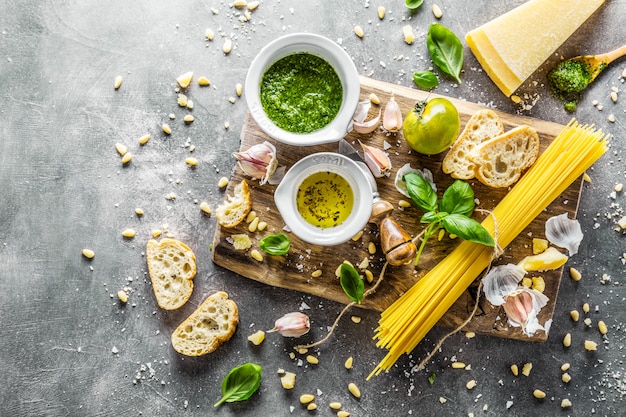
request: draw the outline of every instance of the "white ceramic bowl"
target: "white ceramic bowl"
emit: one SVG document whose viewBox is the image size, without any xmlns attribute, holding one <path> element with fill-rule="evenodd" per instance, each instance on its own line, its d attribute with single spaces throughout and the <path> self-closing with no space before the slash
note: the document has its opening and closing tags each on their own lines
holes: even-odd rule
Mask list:
<svg viewBox="0 0 626 417">
<path fill-rule="evenodd" d="M 245 95 L 249 111 L 256 122 L 266 134 L 275 139 L 286 144 L 300 146 L 308 146 L 336 142 L 343 138 L 351 128 L 352 118 L 358 104 L 360 92 L 360 83 L 358 73 L 352 60 L 346 52 L 336 43 L 322 36 L 308 33 L 297 33 L 281 37 L 271 42 L 262 49 L 253 61 L 248 71 L 245 83 Z M 284 57 L 299 52 L 311 53 L 324 59 L 335 69 L 341 81 L 343 89 L 343 103 L 337 115 L 328 125 L 314 132 L 302 134 L 289 132 L 276 126 L 265 114 L 260 101 L 260 84 L 264 73 L 272 64 Z"/>
<path fill-rule="evenodd" d="M 369 220 L 371 214 L 373 199 L 373 195 L 371 186 L 363 172 L 357 163 L 340 154 L 328 152 L 321 152 L 309 155 L 292 166 L 281 181 L 274 194 L 274 200 L 281 215 L 286 224 L 295 235 L 304 241 L 313 244 L 327 246 L 333 246 L 347 241 L 363 229 Z M 346 179 L 352 189 L 354 197 L 353 210 L 345 221 L 338 226 L 327 228 L 316 227 L 305 220 L 298 211 L 296 199 L 298 188 L 306 178 L 315 173 L 324 171 L 334 172 Z"/>
</svg>

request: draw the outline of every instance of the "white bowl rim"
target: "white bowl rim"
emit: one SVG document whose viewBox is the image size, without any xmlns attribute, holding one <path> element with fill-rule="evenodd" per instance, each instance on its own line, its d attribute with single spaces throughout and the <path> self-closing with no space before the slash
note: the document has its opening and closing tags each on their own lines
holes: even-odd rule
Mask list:
<svg viewBox="0 0 626 417">
<path fill-rule="evenodd" d="M 296 146 L 308 146 L 336 142 L 343 138 L 351 129 L 352 119 L 360 98 L 360 84 L 359 75 L 353 61 L 344 49 L 336 43 L 323 36 L 311 33 L 293 33 L 277 38 L 262 48 L 251 64 L 246 77 L 244 90 L 246 100 L 250 113 L 259 126 L 268 136 L 283 143 Z M 343 89 L 343 103 L 336 117 L 327 125 L 323 128 L 313 132 L 305 134 L 292 133 L 278 127 L 267 117 L 260 102 L 259 91 L 261 78 L 268 67 L 279 59 L 296 52 L 307 52 L 315 54 L 327 60 L 333 67 L 339 76 Z"/>
<path fill-rule="evenodd" d="M 342 155 L 332 152 L 319 152 L 307 156 L 292 166 L 281 181 L 274 193 L 274 200 L 281 215 L 288 228 L 300 239 L 309 243 L 324 246 L 332 246 L 346 242 L 366 226 L 370 218 L 373 199 L 371 186 L 360 167 L 353 161 Z M 345 178 L 353 189 L 354 200 L 353 211 L 345 221 L 336 227 L 328 228 L 322 228 L 311 225 L 299 214 L 296 204 L 297 189 L 305 178 L 319 171 L 330 171 L 335 172 Z"/>
</svg>

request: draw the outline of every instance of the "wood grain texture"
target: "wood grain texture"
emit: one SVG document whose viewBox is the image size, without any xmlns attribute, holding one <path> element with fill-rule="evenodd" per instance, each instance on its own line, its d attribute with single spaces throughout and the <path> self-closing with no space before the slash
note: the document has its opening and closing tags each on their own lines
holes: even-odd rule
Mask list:
<svg viewBox="0 0 626 417">
<path fill-rule="evenodd" d="M 262 232 L 250 233 L 245 223 L 233 229 L 216 228 L 213 245 L 213 262 L 241 275 L 270 285 L 307 293 L 343 303 L 349 302 L 335 275 L 336 269 L 345 259 L 356 265 L 366 258 L 376 280 L 384 264 L 384 256 L 379 252 L 370 257 L 367 248 L 371 240 L 378 246 L 378 232 L 374 225 L 368 225 L 360 239 L 332 247 L 313 246 L 290 234 L 292 244 L 290 252 L 285 256 L 265 255 L 264 262 L 258 262 L 251 257 L 249 251 L 236 251 L 228 239 L 232 234 L 248 233 L 253 241 L 253 249 L 258 247 L 258 241 L 266 235 L 283 231 L 284 223 L 273 201 L 274 185 L 260 185 L 247 178 L 251 188 L 253 208 L 269 227 Z M 406 198 L 397 191 L 393 183 L 398 168 L 409 162 L 413 168 L 427 168 L 433 172 L 439 195 L 454 181 L 440 169 L 444 154 L 425 156 L 411 151 L 403 140 L 401 133 L 394 135 L 378 130 L 368 136 L 352 132 L 347 135 L 347 140 L 358 145 L 357 141 L 381 148 L 387 143 L 391 146 L 388 151 L 393 164 L 391 175 L 377 180 L 380 196 L 393 203 Z M 388 267 L 378 291 L 364 300 L 361 307 L 378 310 L 386 308 L 456 247 L 459 241 L 445 236 L 440 241 L 434 238 L 429 241 L 418 266 Z M 575 218 L 582 182 L 579 178 L 517 237 L 494 264 L 517 263 L 525 256 L 532 254 L 532 237 L 544 237 L 544 222 L 551 216 L 566 212 L 570 218 Z M 532 337 L 524 336 L 520 329 L 508 325 L 503 311 L 490 305 L 481 294 L 478 311 L 465 330 L 502 337 L 533 341 L 544 341 L 548 336 L 540 330 Z M 296 147 L 277 143 L 264 134 L 248 113 L 241 134 L 241 149 L 245 150 L 254 144 L 268 140 L 276 145 L 280 164 L 288 168 L 307 154 L 325 151 L 337 151 L 337 144 L 308 147 Z M 427 92 L 361 77 L 361 98 L 366 99 L 372 91 L 380 98 L 383 106 L 393 94 L 405 115 L 417 101 L 436 96 Z M 542 152 L 562 129 L 562 125 L 527 117 L 496 111 L 503 123 L 505 131 L 521 124 L 527 124 L 538 130 Z M 475 303 L 478 278 L 438 323 L 445 326 L 456 326 L 467 318 Z M 541 324 L 553 316 L 563 268 L 557 270 L 530 274 L 526 276 L 542 276 L 546 282 L 545 294 L 551 299 L 540 313 L 539 320 Z M 478 201 L 477 208 L 489 210 L 494 208 L 508 190 L 486 187 L 476 180 L 470 180 Z M 392 216 L 414 236 L 423 231 L 419 219 L 423 213 L 414 206 L 403 210 L 396 209 Z M 474 112 L 485 106 L 448 97 L 454 103 L 460 114 L 462 128 Z M 236 165 L 226 192 L 230 194 L 235 185 L 246 177 Z M 474 218 L 481 222 L 485 215 L 475 212 Z M 323 270 L 320 277 L 310 276 L 317 269 Z"/>
</svg>

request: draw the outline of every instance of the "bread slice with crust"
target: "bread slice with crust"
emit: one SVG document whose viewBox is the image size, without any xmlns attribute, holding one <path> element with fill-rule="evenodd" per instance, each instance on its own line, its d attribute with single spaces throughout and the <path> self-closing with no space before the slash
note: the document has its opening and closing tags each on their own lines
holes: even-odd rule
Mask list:
<svg viewBox="0 0 626 417">
<path fill-rule="evenodd" d="M 521 125 L 501 135 L 479 145 L 470 156 L 476 166 L 475 171 L 476 178 L 485 185 L 497 188 L 507 187 L 515 183 L 520 177 L 523 171 L 531 166 L 538 157 L 540 141 L 535 129 L 526 125 Z"/>
<path fill-rule="evenodd" d="M 230 340 L 235 331 L 239 321 L 238 308 L 234 301 L 230 300 L 226 292 L 219 291 L 209 297 L 186 319 L 176 328 L 171 337 L 172 346 L 178 353 L 188 356 L 201 356 L 214 351 L 223 343 Z"/>
<path fill-rule="evenodd" d="M 222 227 L 229 228 L 237 227 L 246 217 L 250 211 L 252 206 L 252 201 L 247 182 L 243 180 L 238 184 L 236 185 L 233 191 L 233 195 L 228 195 L 225 200 L 216 210 L 216 215 L 218 222 Z"/>
<path fill-rule="evenodd" d="M 159 307 L 168 310 L 175 310 L 184 305 L 190 297 L 193 291 L 193 280 L 196 274 L 196 258 L 192 250 L 186 244 L 174 239 L 167 238 L 160 241 L 152 239 L 148 241 L 146 248 L 146 259 L 154 293 Z"/>
<path fill-rule="evenodd" d="M 496 113 L 488 109 L 481 109 L 474 113 L 465 126 L 464 129 L 444 158 L 442 168 L 445 174 L 450 174 L 454 178 L 467 180 L 475 177 L 475 166 L 469 156 L 478 145 L 504 133 L 503 125 Z"/>
</svg>

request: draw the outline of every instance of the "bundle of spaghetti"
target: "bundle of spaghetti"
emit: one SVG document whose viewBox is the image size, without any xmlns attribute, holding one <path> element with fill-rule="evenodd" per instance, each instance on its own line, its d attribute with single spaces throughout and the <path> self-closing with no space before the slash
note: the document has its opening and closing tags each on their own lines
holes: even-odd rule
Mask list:
<svg viewBox="0 0 626 417">
<path fill-rule="evenodd" d="M 389 370 L 402 354 L 410 353 L 454 303 L 491 263 L 494 258 L 494 248 L 470 242 L 464 241 L 383 312 L 374 339 L 378 339 L 377 346 L 388 350 L 387 354 L 369 376 L 377 375 L 383 370 Z M 492 215 L 485 218 L 482 224 L 497 240 L 498 247 L 504 249 L 551 203 L 560 195 L 596 161 L 605 153 L 608 136 L 588 125 L 581 125 L 574 120 L 568 123 L 527 172 L 492 211 Z"/>
</svg>

